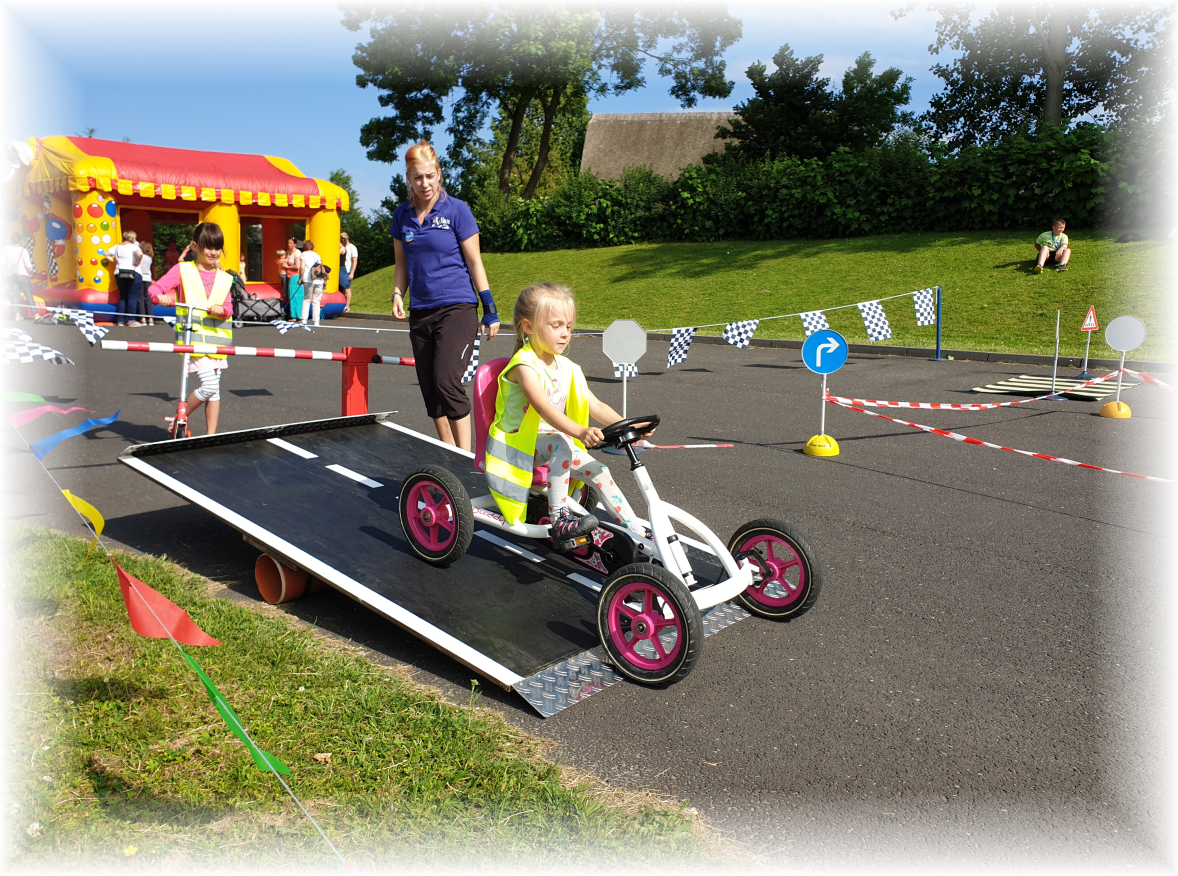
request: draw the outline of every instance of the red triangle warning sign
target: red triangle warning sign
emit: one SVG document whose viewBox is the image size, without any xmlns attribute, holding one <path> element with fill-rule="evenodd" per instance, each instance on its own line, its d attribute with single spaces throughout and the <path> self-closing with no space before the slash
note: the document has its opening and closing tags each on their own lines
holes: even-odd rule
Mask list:
<svg viewBox="0 0 1178 876">
<path fill-rule="evenodd" d="M 1095 312 L 1095 307 L 1091 305 L 1088 313 L 1081 327 L 1081 331 L 1095 331 L 1099 328 Z"/>
</svg>

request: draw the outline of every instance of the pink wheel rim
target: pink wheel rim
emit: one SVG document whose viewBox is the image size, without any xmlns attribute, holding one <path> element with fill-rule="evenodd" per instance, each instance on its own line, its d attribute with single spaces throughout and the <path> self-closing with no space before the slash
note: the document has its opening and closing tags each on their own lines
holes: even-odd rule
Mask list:
<svg viewBox="0 0 1178 876">
<path fill-rule="evenodd" d="M 412 486 L 405 504 L 408 528 L 419 545 L 429 551 L 443 551 L 448 548 L 457 536 L 457 517 L 452 499 L 441 485 L 431 480 L 422 480 Z"/>
<path fill-rule="evenodd" d="M 757 550 L 769 574 L 761 581 L 753 584 L 745 592 L 761 604 L 776 608 L 790 605 L 802 597 L 806 589 L 806 568 L 799 553 L 789 541 L 766 533 L 749 537 L 737 547 L 737 552 Z"/>
<path fill-rule="evenodd" d="M 633 666 L 643 670 L 662 670 L 672 665 L 682 649 L 684 636 L 684 624 L 674 604 L 661 588 L 644 581 L 635 581 L 620 588 L 613 594 L 608 607 L 608 628 L 611 639 L 622 657 Z"/>
</svg>

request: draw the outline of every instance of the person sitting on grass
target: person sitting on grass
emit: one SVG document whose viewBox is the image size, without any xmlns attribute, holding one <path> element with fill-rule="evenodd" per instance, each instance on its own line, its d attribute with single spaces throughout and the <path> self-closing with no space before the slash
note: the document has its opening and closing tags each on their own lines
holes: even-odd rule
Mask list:
<svg viewBox="0 0 1178 876">
<path fill-rule="evenodd" d="M 1033 269 L 1033 273 L 1041 274 L 1045 264 L 1055 261 L 1058 272 L 1066 271 L 1071 253 L 1068 236 L 1064 232 L 1067 223 L 1062 218 L 1057 218 L 1052 221 L 1052 231 L 1044 232 L 1036 238 L 1035 243 L 1037 250 L 1037 263 Z"/>
</svg>

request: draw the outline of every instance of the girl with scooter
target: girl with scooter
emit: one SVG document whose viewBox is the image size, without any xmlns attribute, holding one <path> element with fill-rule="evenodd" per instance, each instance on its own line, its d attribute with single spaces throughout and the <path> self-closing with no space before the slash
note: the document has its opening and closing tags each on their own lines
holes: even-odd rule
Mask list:
<svg viewBox="0 0 1178 876">
<path fill-rule="evenodd" d="M 573 479 L 589 484 L 616 524 L 624 526 L 642 538 L 646 533 L 606 466 L 589 455 L 585 447 L 602 443 L 602 430 L 589 425 L 589 416 L 606 426 L 623 419 L 589 389 L 582 369 L 563 354 L 569 344 L 575 317 L 575 304 L 569 288 L 551 283 L 539 283 L 523 288 L 515 305 L 513 319 L 517 336 L 516 351 L 500 376 L 495 418 L 489 430 L 485 469 L 492 493 L 509 523 L 523 518 L 534 466 L 548 465 L 550 533 L 556 545 L 589 534 L 600 524 L 593 514 L 578 518 L 567 504 Z"/>
<path fill-rule="evenodd" d="M 178 303 L 176 328 L 179 341 L 183 342 L 185 314 L 179 313 L 186 303 L 193 307 L 192 342 L 226 346 L 232 344 L 232 276 L 217 266 L 224 244 L 223 232 L 216 223 L 201 223 L 194 228 L 191 250 L 195 255 L 195 262 L 179 262 L 148 289 L 152 303 L 167 307 Z M 227 356 L 216 354 L 192 354 L 188 361 L 188 373 L 198 376 L 201 385 L 186 399 L 186 408 L 178 412 L 177 421 L 183 416 L 185 422 L 201 405 L 205 405 L 207 434 L 215 434 L 218 425 L 220 400 L 220 374 L 228 365 Z"/>
</svg>

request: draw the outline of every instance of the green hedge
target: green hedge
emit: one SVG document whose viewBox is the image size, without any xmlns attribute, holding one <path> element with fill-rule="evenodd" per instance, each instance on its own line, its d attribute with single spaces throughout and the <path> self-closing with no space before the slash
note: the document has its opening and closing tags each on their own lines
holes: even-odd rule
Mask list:
<svg viewBox="0 0 1178 876">
<path fill-rule="evenodd" d="M 668 183 L 644 168 L 630 169 L 620 181 L 601 180 L 590 173 L 570 174 L 552 194 L 527 201 L 503 198 L 494 188 L 467 194 L 482 230 L 482 247 L 489 251 L 516 251 L 668 241 L 815 239 L 907 232 L 1047 228 L 1053 216 L 1065 216 L 1070 228 L 1155 228 L 1169 224 L 1172 199 L 1168 190 L 1172 136 L 1160 126 L 1113 132 L 1093 125 L 1084 124 L 952 151 L 942 143 L 927 148 L 914 139 L 901 137 L 877 149 L 855 154 L 843 148 L 824 160 L 786 157 L 752 163 L 719 154 L 682 170 L 678 179 Z"/>
</svg>

